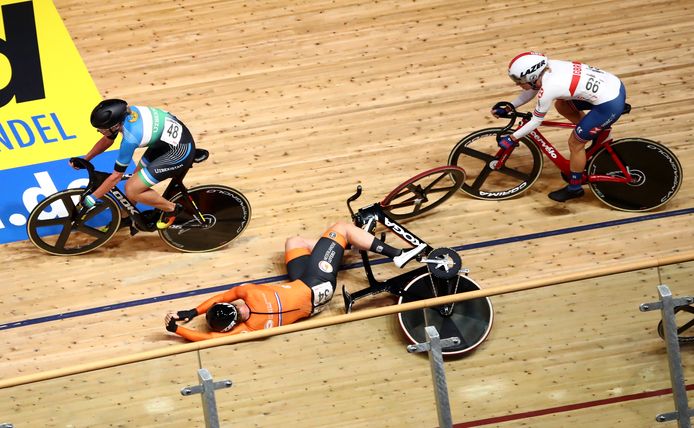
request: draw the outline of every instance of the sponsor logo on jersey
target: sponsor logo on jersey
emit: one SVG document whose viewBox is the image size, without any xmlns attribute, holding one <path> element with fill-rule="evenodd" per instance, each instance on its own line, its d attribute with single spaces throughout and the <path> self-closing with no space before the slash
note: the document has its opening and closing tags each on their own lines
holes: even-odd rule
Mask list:
<svg viewBox="0 0 694 428">
<path fill-rule="evenodd" d="M 319 269 L 324 272 L 327 273 L 331 273 L 333 272 L 333 268 L 332 265 L 328 262 L 324 260 L 321 260 L 318 264 Z"/>
</svg>

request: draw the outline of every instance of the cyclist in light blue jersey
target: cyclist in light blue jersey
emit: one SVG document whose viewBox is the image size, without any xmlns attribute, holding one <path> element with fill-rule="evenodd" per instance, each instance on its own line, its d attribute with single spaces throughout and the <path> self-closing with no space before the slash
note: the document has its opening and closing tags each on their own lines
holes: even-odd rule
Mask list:
<svg viewBox="0 0 694 428">
<path fill-rule="evenodd" d="M 90 160 L 108 149 L 114 142 L 120 132 L 123 136 L 113 173 L 91 194 L 86 196 L 83 203 L 90 208 L 120 181 L 125 171 L 132 160 L 135 149 L 146 148 L 133 175 L 125 184 L 126 195 L 132 201 L 152 206 L 161 210 L 164 214 L 156 226 L 162 230 L 172 224 L 176 217 L 183 209 L 182 205 L 168 201 L 151 188 L 155 184 L 184 172 L 192 165 L 195 154 L 195 144 L 191 134 L 185 125 L 172 114 L 157 108 L 138 106 L 129 106 L 125 101 L 118 99 L 108 99 L 99 103 L 92 112 L 90 122 L 103 136 L 85 156 L 85 160 Z"/>
</svg>

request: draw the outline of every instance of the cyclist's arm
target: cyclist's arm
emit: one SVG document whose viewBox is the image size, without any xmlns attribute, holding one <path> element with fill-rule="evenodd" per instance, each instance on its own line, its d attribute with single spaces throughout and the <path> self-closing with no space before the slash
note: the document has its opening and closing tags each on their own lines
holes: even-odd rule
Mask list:
<svg viewBox="0 0 694 428">
<path fill-rule="evenodd" d="M 114 143 L 115 139 L 110 138 L 106 136 L 102 136 L 95 144 L 92 148 L 83 158 L 89 161 L 109 148 Z"/>
<path fill-rule="evenodd" d="M 538 94 L 536 107 L 533 112 L 532 117 L 527 123 L 513 133 L 511 136 L 514 141 L 521 139 L 540 126 L 544 119 L 546 114 L 551 106 L 553 101 L 556 97 L 556 95 L 546 88 Z"/>
<path fill-rule="evenodd" d="M 511 102 L 512 105 L 516 108 L 517 108 L 527 103 L 535 97 L 538 92 L 538 90 L 534 90 L 531 89 L 527 90 L 523 90 L 518 97 Z"/>
<path fill-rule="evenodd" d="M 91 195 L 95 198 L 102 198 L 103 196 L 120 182 L 123 176 L 123 172 L 114 171 L 111 174 Z"/>
<path fill-rule="evenodd" d="M 178 335 L 188 340 L 193 341 L 199 341 L 204 340 L 236 334 L 242 333 L 250 331 L 245 324 L 246 323 L 241 323 L 234 327 L 231 331 L 223 333 L 217 332 L 205 332 L 193 330 L 182 326 L 178 326 L 175 332 Z"/>
<path fill-rule="evenodd" d="M 228 303 L 238 299 L 242 299 L 246 297 L 246 294 L 243 286 L 238 286 L 230 289 L 223 293 L 214 296 L 205 301 L 199 305 L 195 308 L 199 316 L 200 315 L 206 313 L 208 309 L 217 303 Z"/>
</svg>

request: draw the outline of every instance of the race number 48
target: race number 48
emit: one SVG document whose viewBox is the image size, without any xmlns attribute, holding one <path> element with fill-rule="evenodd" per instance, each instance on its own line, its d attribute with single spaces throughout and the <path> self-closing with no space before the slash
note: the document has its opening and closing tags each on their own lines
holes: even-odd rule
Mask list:
<svg viewBox="0 0 694 428">
<path fill-rule="evenodd" d="M 166 117 L 164 124 L 164 129 L 161 138 L 161 140 L 173 146 L 177 146 L 181 140 L 182 132 L 182 125 L 169 117 Z"/>
</svg>

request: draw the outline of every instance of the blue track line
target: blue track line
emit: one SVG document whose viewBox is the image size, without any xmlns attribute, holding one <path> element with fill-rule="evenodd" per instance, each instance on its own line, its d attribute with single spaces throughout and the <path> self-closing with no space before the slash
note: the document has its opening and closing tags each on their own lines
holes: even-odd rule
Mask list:
<svg viewBox="0 0 694 428">
<path fill-rule="evenodd" d="M 250 281 L 245 281 L 158 296 L 91 308 L 13 322 L 0 325 L 0 330 L 5 330 L 48 322 L 122 309 L 165 301 L 180 299 L 198 295 L 222 292 L 232 287 L 250 282 L 258 284 L 278 282 L 288 279 L 287 275 L 281 275 Z M 453 247 L 457 251 L 461 251 L 482 248 L 515 242 L 524 241 L 611 227 L 627 224 L 678 216 L 692 214 L 694 213 L 694 207 L 678 210 L 651 214 L 625 219 L 615 220 L 542 232 L 486 241 Z M 363 262 L 342 265 L 340 270 L 359 268 L 363 267 Z M 384 258 L 371 261 L 372 264 L 380 264 L 390 262 L 390 259 Z"/>
</svg>

